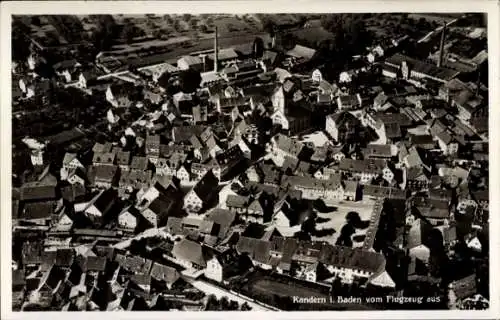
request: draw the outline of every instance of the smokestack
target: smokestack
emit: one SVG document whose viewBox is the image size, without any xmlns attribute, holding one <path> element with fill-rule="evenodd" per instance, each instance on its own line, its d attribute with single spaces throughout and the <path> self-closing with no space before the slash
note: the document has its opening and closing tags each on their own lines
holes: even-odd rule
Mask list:
<svg viewBox="0 0 500 320">
<path fill-rule="evenodd" d="M 441 67 L 443 63 L 444 49 L 444 45 L 446 33 L 446 21 L 445 23 L 442 31 L 441 38 L 439 52 L 438 64 L 436 65 L 439 67 Z"/>
<path fill-rule="evenodd" d="M 214 47 L 214 72 L 218 72 L 218 33 L 217 26 L 215 26 L 215 30 Z"/>
</svg>

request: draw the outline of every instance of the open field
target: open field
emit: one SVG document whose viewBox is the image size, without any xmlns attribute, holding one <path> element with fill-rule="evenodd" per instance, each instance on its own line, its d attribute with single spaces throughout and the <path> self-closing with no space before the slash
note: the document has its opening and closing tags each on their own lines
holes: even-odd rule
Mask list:
<svg viewBox="0 0 500 320">
<path fill-rule="evenodd" d="M 265 278 L 258 279 L 250 285 L 252 291 L 256 291 L 257 293 L 264 294 L 284 296 L 294 296 L 305 297 L 314 296 L 323 297 L 327 297 L 327 295 L 322 293 L 317 290 L 303 286 L 299 285 L 295 283 L 292 285 L 278 282 L 269 278 Z"/>
<path fill-rule="evenodd" d="M 315 226 L 317 230 L 333 228 L 336 232 L 331 235 L 323 237 L 318 237 L 312 236 L 312 240 L 325 241 L 335 246 L 335 244 L 342 228 L 346 222 L 345 218 L 348 212 L 353 211 L 358 212 L 361 220 L 370 220 L 374 201 L 370 200 L 365 200 L 356 202 L 342 201 L 332 201 L 326 202 L 327 206 L 332 206 L 338 208 L 334 211 L 326 213 L 317 212 L 318 218 L 327 218 L 331 220 L 323 223 L 319 223 Z M 357 229 L 353 237 L 365 235 L 368 229 Z M 353 247 L 360 247 L 364 244 L 362 242 L 353 241 Z"/>
</svg>

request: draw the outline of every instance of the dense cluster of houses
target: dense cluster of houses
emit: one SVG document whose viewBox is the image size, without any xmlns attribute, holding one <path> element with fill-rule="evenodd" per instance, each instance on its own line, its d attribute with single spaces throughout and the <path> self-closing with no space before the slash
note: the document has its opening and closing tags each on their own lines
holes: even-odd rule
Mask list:
<svg viewBox="0 0 500 320">
<path fill-rule="evenodd" d="M 45 239 L 22 244 L 21 257 L 15 260 L 13 288 L 19 305 L 35 304 L 67 310 L 145 310 L 165 302 L 166 296 L 151 288 L 158 285 L 166 292 L 173 290 L 187 277 L 203 276 L 223 287 L 254 267 L 310 282 L 331 284 L 336 278 L 349 285 L 360 280 L 375 286 L 396 290 L 396 276 L 386 266 L 390 258 L 374 249 L 374 241 L 382 218 L 402 222 L 388 232 L 399 233 L 393 246 L 409 256 L 408 276 L 428 275 L 431 253 L 428 234 L 438 230 L 447 249 L 462 240 L 473 251 L 482 253 L 480 234 L 488 220 L 488 175 L 487 94 L 476 84 L 461 79 L 462 72 L 430 64 L 398 53 L 398 47 L 406 38 L 396 40 L 389 48 L 378 46 L 369 52 L 367 70 L 376 64 L 382 67 L 379 83 L 362 92 L 345 86 L 352 80 L 347 72 L 338 83 L 328 83 L 318 69 L 299 73 L 294 67 L 314 62 L 315 50 L 298 45 L 285 51 L 270 46 L 259 59 L 231 48 L 219 49 L 216 42 L 213 52 L 181 56 L 175 65 L 168 63 L 115 74 L 84 70 L 76 60 L 55 64 L 59 86 L 73 86 L 108 102 L 105 131 L 118 133 L 116 140 L 93 138 L 91 131 L 74 128 L 49 138 L 35 137 L 24 141 L 32 170 L 13 191 L 13 228 L 28 240 L 30 232 L 43 232 Z M 314 241 L 281 234 L 280 229 L 301 225 L 294 203 L 367 203 L 376 202 L 363 247 L 349 247 L 321 240 Z M 201 87 L 194 92 L 169 93 L 156 82 L 165 71 L 174 76 L 186 70 L 201 72 Z M 143 245 L 142 255 L 119 245 L 147 230 L 161 230 L 165 235 L 159 243 Z M 41 78 L 31 80 L 18 82 L 26 100 L 43 93 Z M 323 142 L 305 139 L 308 134 L 325 137 Z M 148 253 L 153 251 L 162 256 L 157 262 Z M 142 114 L 129 122 L 131 111 Z M 460 227 L 465 216 L 473 222 Z M 185 305 L 199 307 L 194 299 Z"/>
</svg>

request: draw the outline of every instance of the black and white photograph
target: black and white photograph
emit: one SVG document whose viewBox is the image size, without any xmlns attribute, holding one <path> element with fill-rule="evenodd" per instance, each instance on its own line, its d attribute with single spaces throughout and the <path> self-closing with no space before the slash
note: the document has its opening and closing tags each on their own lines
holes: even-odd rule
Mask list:
<svg viewBox="0 0 500 320">
<path fill-rule="evenodd" d="M 39 311 L 180 311 L 180 315 L 194 311 L 388 311 L 407 310 L 490 311 L 491 292 L 490 265 L 490 118 L 489 63 L 490 53 L 487 12 L 359 12 L 251 13 L 121 13 L 118 6 L 115 13 L 12 14 L 10 21 L 10 70 L 2 70 L 2 77 L 10 77 L 9 86 L 1 91 L 10 91 L 8 122 L 8 168 L 2 167 L 2 180 L 9 180 L 7 193 L 10 213 L 2 211 L 2 223 L 10 219 L 8 234 L 9 264 L 9 287 L 1 290 L 11 295 L 10 306 L 12 313 Z"/>
</svg>

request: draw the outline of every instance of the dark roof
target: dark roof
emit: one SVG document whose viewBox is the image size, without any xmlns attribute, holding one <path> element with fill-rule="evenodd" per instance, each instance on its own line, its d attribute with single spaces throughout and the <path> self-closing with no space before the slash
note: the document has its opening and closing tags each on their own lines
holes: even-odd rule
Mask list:
<svg viewBox="0 0 500 320">
<path fill-rule="evenodd" d="M 92 166 L 89 170 L 89 180 L 94 181 L 102 181 L 112 183 L 118 171 L 118 167 L 113 165 L 108 165 L 104 166 Z"/>
<path fill-rule="evenodd" d="M 449 217 L 450 213 L 449 207 L 448 200 L 435 200 L 424 197 L 415 197 L 413 200 L 413 205 L 423 217 L 427 218 L 436 219 L 445 219 Z"/>
<path fill-rule="evenodd" d="M 34 219 L 50 219 L 52 214 L 54 213 L 57 205 L 55 201 L 41 201 L 35 202 L 25 203 L 22 212 L 17 216 L 21 219 L 25 219 L 29 220 Z"/>
<path fill-rule="evenodd" d="M 182 224 L 183 218 L 177 217 L 168 217 L 166 228 L 167 232 L 173 235 L 180 234 L 182 233 Z"/>
<path fill-rule="evenodd" d="M 396 67 L 400 67 L 403 61 L 407 62 L 411 70 L 444 81 L 448 81 L 452 79 L 460 73 L 450 69 L 438 67 L 436 65 L 428 63 L 403 55 L 399 53 L 397 53 L 387 59 L 385 63 Z"/>
<path fill-rule="evenodd" d="M 168 285 L 172 285 L 174 283 L 180 278 L 180 275 L 175 268 L 160 264 L 155 262 L 152 267 L 150 273 L 152 277 L 158 280 L 165 281 Z"/>
<path fill-rule="evenodd" d="M 118 195 L 116 190 L 112 189 L 107 189 L 98 195 L 93 203 L 93 204 L 99 211 L 103 212 L 108 208 L 109 208 L 112 203 L 116 200 L 117 196 Z"/>
<path fill-rule="evenodd" d="M 386 167 L 387 163 L 385 160 L 377 159 L 372 159 L 358 160 L 347 158 L 343 158 L 339 165 L 339 169 L 345 171 L 356 172 L 360 173 L 361 172 L 375 173 L 374 174 L 382 173 L 382 170 Z"/>
<path fill-rule="evenodd" d="M 193 190 L 200 199 L 204 202 L 209 201 L 217 191 L 217 187 L 220 182 L 210 169 L 203 177 L 193 188 Z"/>
<path fill-rule="evenodd" d="M 73 249 L 58 249 L 56 252 L 56 259 L 55 264 L 56 266 L 67 267 L 71 266 L 71 263 L 72 265 L 75 254 L 75 253 Z"/>
<path fill-rule="evenodd" d="M 101 272 L 105 270 L 107 261 L 107 258 L 104 256 L 89 256 L 85 258 L 82 268 L 85 271 L 97 271 Z"/>
<path fill-rule="evenodd" d="M 321 249 L 319 257 L 319 261 L 327 265 L 330 265 L 352 269 L 360 270 L 377 273 L 385 269 L 385 259 L 383 255 L 379 253 L 346 247 L 328 245 L 324 245 Z"/>
<path fill-rule="evenodd" d="M 432 144 L 434 145 L 435 143 L 433 138 L 432 135 L 410 135 L 410 143 L 413 145 L 423 145 Z"/>
<path fill-rule="evenodd" d="M 187 141 L 194 135 L 198 136 L 205 130 L 206 126 L 198 125 L 195 125 L 191 126 L 177 126 L 172 128 L 172 139 L 176 142 L 180 142 Z"/>
<path fill-rule="evenodd" d="M 368 144 L 364 151 L 365 156 L 368 157 L 391 157 L 392 155 L 391 149 L 391 145 L 373 144 Z"/>
<path fill-rule="evenodd" d="M 208 213 L 205 219 L 212 221 L 220 225 L 219 233 L 218 237 L 220 238 L 224 238 L 229 230 L 230 227 L 235 219 L 236 215 L 235 212 L 228 210 L 217 208 L 214 209 Z"/>
<path fill-rule="evenodd" d="M 477 275 L 473 274 L 471 275 L 466 277 L 455 281 L 451 283 L 451 286 L 458 300 L 459 299 L 463 299 L 469 297 L 473 295 L 477 292 L 476 281 L 476 276 Z"/>
<path fill-rule="evenodd" d="M 65 144 L 78 139 L 85 137 L 85 133 L 81 130 L 78 128 L 72 128 L 74 129 L 67 130 L 54 135 L 47 138 L 50 144 L 55 145 L 60 145 Z"/>
<path fill-rule="evenodd" d="M 39 241 L 35 242 L 31 242 L 27 241 L 23 243 L 22 248 L 22 260 L 23 264 L 38 264 L 42 263 L 42 254 L 43 246 L 42 242 Z"/>
<path fill-rule="evenodd" d="M 20 190 L 20 201 L 46 200 L 51 200 L 56 198 L 56 185 L 45 185 L 38 182 L 31 182 L 23 184 Z"/>
<path fill-rule="evenodd" d="M 116 157 L 117 165 L 129 165 L 130 163 L 130 157 L 131 155 L 129 151 L 119 151 L 116 153 Z"/>
<path fill-rule="evenodd" d="M 72 185 L 68 185 L 61 188 L 61 191 L 63 199 L 69 201 L 69 202 L 73 202 L 78 199 L 86 195 L 86 187 L 78 183 L 76 183 Z"/>
<path fill-rule="evenodd" d="M 78 62 L 78 61 L 74 59 L 69 59 L 71 60 L 65 60 L 58 62 L 53 65 L 54 70 L 59 71 L 64 71 L 62 70 L 73 68 L 77 66 Z"/>
<path fill-rule="evenodd" d="M 387 187 L 374 185 L 365 185 L 363 188 L 363 195 L 377 197 L 381 198 L 400 199 L 405 199 L 406 197 L 406 192 L 403 190 L 391 187 Z"/>
<path fill-rule="evenodd" d="M 202 246 L 198 243 L 187 239 L 183 239 L 180 241 L 175 243 L 172 253 L 177 259 L 187 261 L 196 264 L 200 266 L 205 266 L 206 262 L 204 258 Z"/>
</svg>

